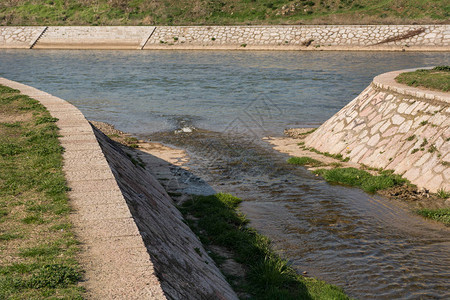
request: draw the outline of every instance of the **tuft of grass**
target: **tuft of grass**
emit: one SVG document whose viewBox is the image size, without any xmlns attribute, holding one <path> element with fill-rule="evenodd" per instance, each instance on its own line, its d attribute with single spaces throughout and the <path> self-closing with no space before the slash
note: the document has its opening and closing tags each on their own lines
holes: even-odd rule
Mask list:
<svg viewBox="0 0 450 300">
<path fill-rule="evenodd" d="M 438 66 L 430 70 L 422 69 L 417 70 L 413 72 L 408 72 L 402 73 L 395 78 L 397 82 L 416 87 L 421 87 L 446 92 L 450 91 L 450 66 Z M 421 123 L 422 126 L 428 123 L 425 121 Z"/>
<path fill-rule="evenodd" d="M 443 223 L 447 225 L 447 226 L 450 225 L 450 208 L 443 208 L 441 209 L 422 209 L 417 211 L 418 214 L 430 219 L 438 221 Z"/>
<path fill-rule="evenodd" d="M 372 175 L 366 171 L 349 167 L 351 168 L 337 168 L 328 170 L 324 169 L 320 169 L 313 172 L 318 174 L 324 178 L 327 182 L 341 184 L 360 188 L 367 192 L 372 193 L 395 186 L 409 183 L 408 180 L 403 178 L 399 175 L 393 174 L 392 171 L 382 171 L 380 175 Z"/>
<path fill-rule="evenodd" d="M 179 208 L 185 217 L 190 216 L 195 217 L 195 222 L 191 217 L 187 219 L 190 226 L 206 246 L 215 245 L 224 247 L 233 253 L 233 258 L 245 267 L 246 272 L 240 281 L 235 278 L 229 282 L 237 292 L 249 295 L 253 299 L 348 299 L 341 289 L 312 278 L 306 278 L 296 273 L 292 267 L 272 250 L 271 243 L 268 238 L 259 234 L 253 229 L 248 226 L 248 220 L 237 209 L 242 200 L 229 194 L 217 194 L 208 196 L 193 196 L 192 200 L 187 201 Z M 223 262 L 223 258 L 218 255 L 211 255 L 218 265 Z"/>
<path fill-rule="evenodd" d="M 437 193 L 437 194 L 440 198 L 445 199 L 450 198 L 450 192 L 447 191 L 442 188 L 438 190 Z"/>
<path fill-rule="evenodd" d="M 69 216 L 70 208 L 67 202 L 67 187 L 62 168 L 62 156 L 63 150 L 58 141 L 58 129 L 55 123 L 57 119 L 52 117 L 44 107 L 37 101 L 21 94 L 16 90 L 0 85 L 0 129 L 2 133 L 0 137 L 0 210 L 1 233 L 0 237 L 2 254 L 9 259 L 0 265 L 0 299 L 81 299 L 83 291 L 77 284 L 80 278 L 79 266 L 75 260 L 78 247 L 70 227 L 59 227 L 58 224 L 70 224 Z M 21 118 L 22 122 L 8 123 L 2 122 L 3 115 Z M 64 230 L 55 230 L 51 228 L 59 228 Z M 75 276 L 75 269 L 79 274 Z"/>
<path fill-rule="evenodd" d="M 414 135 L 409 136 L 406 140 L 408 141 L 411 141 L 415 139 L 416 136 Z"/>
<path fill-rule="evenodd" d="M 287 161 L 288 163 L 296 165 L 318 167 L 318 166 L 322 166 L 325 164 L 320 161 L 317 160 L 310 157 L 290 157 Z"/>
</svg>

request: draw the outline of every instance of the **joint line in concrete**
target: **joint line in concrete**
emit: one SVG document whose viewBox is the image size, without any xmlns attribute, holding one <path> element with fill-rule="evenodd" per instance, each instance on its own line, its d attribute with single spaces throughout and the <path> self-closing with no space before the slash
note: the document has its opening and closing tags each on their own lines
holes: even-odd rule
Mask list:
<svg viewBox="0 0 450 300">
<path fill-rule="evenodd" d="M 155 26 L 154 26 L 152 31 L 150 33 L 146 39 L 142 40 L 139 46 L 139 50 L 143 50 L 146 45 L 148 41 L 151 37 L 155 31 L 157 27 Z"/>
<path fill-rule="evenodd" d="M 38 34 L 34 40 L 30 43 L 30 45 L 29 49 L 32 49 L 38 41 L 46 31 L 48 28 L 48 26 L 45 26 L 43 30 L 42 30 L 40 34 Z"/>
</svg>

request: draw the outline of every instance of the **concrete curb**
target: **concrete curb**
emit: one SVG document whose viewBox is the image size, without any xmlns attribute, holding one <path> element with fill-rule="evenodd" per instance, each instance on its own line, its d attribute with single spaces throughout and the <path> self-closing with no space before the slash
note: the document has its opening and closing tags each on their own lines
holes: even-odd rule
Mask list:
<svg viewBox="0 0 450 300">
<path fill-rule="evenodd" d="M 155 275 L 154 267 L 131 213 L 90 125 L 81 112 L 73 105 L 63 100 L 29 86 L 0 77 L 0 84 L 19 90 L 23 94 L 37 100 L 46 107 L 52 116 L 59 119 L 56 124 L 60 129 L 60 142 L 65 150 L 63 155 L 64 161 L 63 169 L 65 173 L 68 185 L 72 189 L 69 193 L 70 203 L 74 210 L 71 216 L 77 238 L 82 242 L 81 263 L 86 271 L 84 284 L 90 298 L 99 299 L 166 299 L 160 285 L 159 279 Z"/>
<path fill-rule="evenodd" d="M 450 104 L 450 93 L 441 92 L 437 91 L 431 91 L 419 88 L 408 86 L 397 82 L 395 79 L 399 74 L 407 72 L 411 72 L 415 71 L 419 69 L 430 69 L 428 68 L 416 68 L 412 69 L 407 69 L 390 72 L 386 73 L 376 76 L 373 80 L 373 84 L 377 87 L 386 90 L 392 91 L 401 94 L 415 97 L 434 101 L 438 101 Z"/>
</svg>

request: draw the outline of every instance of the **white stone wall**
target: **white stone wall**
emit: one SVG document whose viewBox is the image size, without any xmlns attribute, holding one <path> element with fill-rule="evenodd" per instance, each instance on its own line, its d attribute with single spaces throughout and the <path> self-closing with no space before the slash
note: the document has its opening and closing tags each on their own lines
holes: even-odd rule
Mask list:
<svg viewBox="0 0 450 300">
<path fill-rule="evenodd" d="M 375 78 L 374 82 L 357 97 L 305 139 L 305 146 L 316 148 L 320 151 L 343 155 L 352 161 L 374 167 L 394 170 L 396 174 L 401 174 L 419 187 L 424 187 L 434 192 L 440 189 L 450 190 L 450 93 L 441 93 L 421 90 L 397 84 L 392 79 L 401 72 L 394 72 L 384 74 Z"/>
<path fill-rule="evenodd" d="M 141 49 L 155 28 L 151 26 L 103 26 L 99 27 L 91 26 L 50 26 L 39 40 L 34 48 L 74 48 L 83 49 L 87 48 L 92 49 L 112 48 L 123 49 Z"/>
<path fill-rule="evenodd" d="M 172 48 L 191 49 L 279 49 L 293 50 L 297 49 L 340 50 L 386 50 L 396 49 L 415 50 L 439 50 L 450 51 L 450 25 L 329 25 L 293 26 L 286 26 L 128 26 L 50 26 L 39 39 L 36 44 L 35 48 L 76 49 L 168 49 Z M 40 34 L 45 27 L 0 27 L 0 48 L 28 48 Z"/>
<path fill-rule="evenodd" d="M 0 48 L 22 48 L 29 49 L 45 29 L 45 26 L 41 26 L 37 27 L 36 26 L 28 27 L 12 27 L 2 26 L 0 29 Z"/>
<path fill-rule="evenodd" d="M 248 46 L 303 46 L 309 43 L 309 47 L 345 46 L 358 47 L 366 47 L 382 45 L 387 46 L 429 46 L 450 47 L 450 26 L 446 25 L 355 25 L 341 26 L 325 25 L 323 26 L 203 26 L 158 26 L 146 45 L 146 49 L 156 45 L 182 45 L 186 46 L 190 45 L 219 46 L 227 46 L 231 45 L 240 46 L 244 44 Z"/>
</svg>

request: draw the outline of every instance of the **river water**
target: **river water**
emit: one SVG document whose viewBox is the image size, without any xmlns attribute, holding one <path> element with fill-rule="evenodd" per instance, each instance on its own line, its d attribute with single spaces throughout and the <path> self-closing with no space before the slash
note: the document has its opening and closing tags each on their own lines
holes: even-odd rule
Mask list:
<svg viewBox="0 0 450 300">
<path fill-rule="evenodd" d="M 260 138 L 269 135 L 281 135 L 284 128 L 306 126 L 314 127 L 326 120 L 361 92 L 377 74 L 393 70 L 450 63 L 450 53 L 300 52 L 106 51 L 32 51 L 0 50 L 0 76 L 33 86 L 72 102 L 90 119 L 108 122 L 125 131 L 185 148 L 191 153 L 190 169 L 209 188 L 198 188 L 199 192 L 221 191 L 230 192 L 244 199 L 242 209 L 252 221 L 251 225 L 272 239 L 275 247 L 299 270 L 341 286 L 351 296 L 363 299 L 421 299 L 450 298 L 450 230 L 414 215 L 401 204 L 351 188 L 329 185 L 302 168 L 295 168 L 284 163 L 287 157 L 274 151 Z"/>
</svg>

